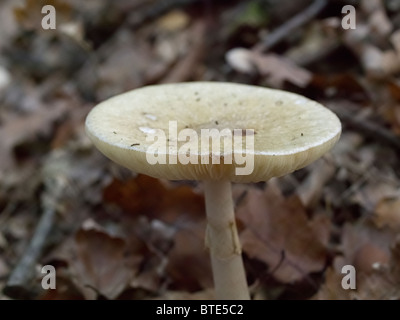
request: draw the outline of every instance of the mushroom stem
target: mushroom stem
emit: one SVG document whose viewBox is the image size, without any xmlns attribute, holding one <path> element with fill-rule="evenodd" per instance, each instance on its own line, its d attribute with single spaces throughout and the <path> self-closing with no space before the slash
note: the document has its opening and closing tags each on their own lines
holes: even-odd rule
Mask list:
<svg viewBox="0 0 400 320">
<path fill-rule="evenodd" d="M 246 300 L 250 299 L 248 287 L 241 252 L 241 247 L 236 226 L 230 181 L 205 181 L 204 183 L 206 210 L 208 223 L 206 235 L 206 245 L 210 250 L 211 260 L 215 289 L 215 293 L 216 299 L 227 300 Z"/>
</svg>

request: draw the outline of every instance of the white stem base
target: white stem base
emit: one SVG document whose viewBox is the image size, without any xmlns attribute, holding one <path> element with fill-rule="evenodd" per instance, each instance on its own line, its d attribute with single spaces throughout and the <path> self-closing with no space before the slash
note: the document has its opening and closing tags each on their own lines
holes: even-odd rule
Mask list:
<svg viewBox="0 0 400 320">
<path fill-rule="evenodd" d="M 206 235 L 206 244 L 210 250 L 211 259 L 215 289 L 216 299 L 227 300 L 246 300 L 250 299 L 246 277 L 241 254 L 241 247 L 236 226 L 230 181 L 204 181 L 206 209 L 208 224 Z"/>
</svg>

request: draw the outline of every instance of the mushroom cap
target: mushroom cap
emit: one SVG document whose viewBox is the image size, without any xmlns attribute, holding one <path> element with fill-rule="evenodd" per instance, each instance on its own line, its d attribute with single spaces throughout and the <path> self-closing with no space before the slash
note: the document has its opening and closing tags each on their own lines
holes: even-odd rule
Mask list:
<svg viewBox="0 0 400 320">
<path fill-rule="evenodd" d="M 92 109 L 86 119 L 86 132 L 97 148 L 105 155 L 117 163 L 135 172 L 171 180 L 229 180 L 235 182 L 251 182 L 266 181 L 272 177 L 281 176 L 301 168 L 319 158 L 337 142 L 341 133 L 341 124 L 337 116 L 328 109 L 316 102 L 299 95 L 279 90 L 241 84 L 214 82 L 190 82 L 186 83 L 154 85 L 133 90 L 113 97 L 99 104 Z M 160 163 L 149 162 L 149 154 L 155 155 Z M 191 155 L 189 163 L 180 160 Z"/>
</svg>

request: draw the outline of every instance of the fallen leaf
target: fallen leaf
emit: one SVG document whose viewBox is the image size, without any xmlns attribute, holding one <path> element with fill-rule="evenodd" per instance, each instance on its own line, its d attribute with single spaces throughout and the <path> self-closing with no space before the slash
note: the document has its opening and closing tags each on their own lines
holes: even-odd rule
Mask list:
<svg viewBox="0 0 400 320">
<path fill-rule="evenodd" d="M 261 75 L 267 76 L 269 81 L 274 87 L 281 88 L 286 80 L 287 81 L 298 86 L 302 88 L 306 87 L 312 80 L 312 73 L 307 70 L 297 66 L 294 63 L 287 59 L 274 54 L 265 54 L 255 53 L 254 59 L 254 63 L 257 67 Z"/>
<path fill-rule="evenodd" d="M 325 280 L 318 291 L 311 299 L 314 300 L 350 300 L 351 298 L 350 294 L 350 290 L 344 290 L 341 284 L 344 275 L 338 272 L 334 268 L 330 267 L 325 271 Z"/>
<path fill-rule="evenodd" d="M 193 189 L 187 185 L 173 186 L 172 184 L 164 183 L 157 179 L 144 175 L 138 175 L 137 177 L 126 181 L 115 179 L 104 190 L 103 196 L 105 201 L 110 203 L 114 203 L 127 213 L 137 216 L 142 214 L 151 218 L 155 218 L 168 223 L 173 223 L 179 218 L 184 219 L 201 219 L 205 217 L 204 196 L 194 193 Z"/>
<path fill-rule="evenodd" d="M 51 134 L 52 126 L 56 120 L 60 119 L 67 109 L 67 105 L 61 101 L 60 103 L 56 103 L 50 108 L 42 108 L 31 114 L 6 123 L 0 128 L 0 135 L 2 138 L 0 141 L 0 159 L 1 169 L 5 170 L 13 165 L 13 148 L 18 144 L 30 141 L 36 137 L 36 138 L 40 135 L 45 136 Z"/>
<path fill-rule="evenodd" d="M 364 223 L 356 226 L 346 225 L 343 241 L 346 248 L 344 255 L 335 257 L 332 267 L 329 267 L 325 273 L 325 281 L 318 291 L 311 299 L 328 300 L 398 300 L 400 297 L 400 291 L 399 287 L 400 281 L 400 243 L 398 238 L 390 249 L 383 247 L 385 235 L 384 233 L 373 228 L 373 226 Z M 347 290 L 342 287 L 342 281 L 346 274 L 341 272 L 343 266 L 350 265 L 354 266 L 356 273 L 356 288 Z"/>
<path fill-rule="evenodd" d="M 174 245 L 168 256 L 168 260 L 167 271 L 169 275 L 174 281 L 171 285 L 171 289 L 176 290 L 183 290 L 192 292 L 213 287 L 212 274 L 209 252 L 206 249 L 204 242 L 204 236 L 206 227 L 206 223 L 204 220 L 202 223 L 196 222 L 183 228 L 176 233 L 174 239 Z"/>
<path fill-rule="evenodd" d="M 309 220 L 305 210 L 297 196 L 285 199 L 278 189 L 269 185 L 266 190 L 249 189 L 246 196 L 237 209 L 237 218 L 243 222 L 244 229 L 240 234 L 244 253 L 252 258 L 256 258 L 266 263 L 276 279 L 285 283 L 290 283 L 305 278 L 309 273 L 321 271 L 325 266 L 327 255 L 326 245 L 329 239 L 330 223 L 328 218 Z"/>
<path fill-rule="evenodd" d="M 99 294 L 109 299 L 115 299 L 129 284 L 138 267 L 141 260 L 140 256 L 127 256 L 127 247 L 124 239 L 118 237 L 114 237 L 102 231 L 92 229 L 88 230 L 80 229 L 76 234 L 75 239 L 74 254 L 69 262 L 75 285 L 78 287 L 86 299 L 94 299 L 98 298 Z"/>
<path fill-rule="evenodd" d="M 173 244 L 173 239 L 176 232 L 176 227 L 173 225 L 169 225 L 157 219 L 150 220 L 146 217 L 142 216 L 133 222 L 134 224 L 133 228 L 137 229 L 138 236 L 143 239 L 149 252 L 145 257 L 139 273 L 134 278 L 130 284 L 131 288 L 145 290 L 154 295 L 158 295 L 166 290 L 167 282 L 166 270 L 168 262 L 168 254 Z"/>
<path fill-rule="evenodd" d="M 236 48 L 229 51 L 226 55 L 227 62 L 237 71 L 245 73 L 252 73 L 256 70 L 263 76 L 265 76 L 270 84 L 274 87 L 281 88 L 285 81 L 289 82 L 303 88 L 307 86 L 312 81 L 312 73 L 298 66 L 288 59 L 272 53 L 266 54 L 241 48 Z"/>
<path fill-rule="evenodd" d="M 386 181 L 374 181 L 374 183 L 370 183 L 366 184 L 357 191 L 352 198 L 354 202 L 359 204 L 368 211 L 374 212 L 378 205 L 383 199 L 388 198 L 397 198 L 399 195 L 399 191 L 398 186 L 396 182 Z"/>
<path fill-rule="evenodd" d="M 361 275 L 358 280 L 359 284 L 358 289 L 354 294 L 356 299 L 367 300 L 365 299 L 374 300 L 400 300 L 400 288 L 399 290 L 400 282 L 400 240 L 398 236 L 392 243 L 393 243 L 390 249 L 390 261 L 388 262 L 388 266 L 380 266 L 371 274 L 365 275 Z"/>
</svg>

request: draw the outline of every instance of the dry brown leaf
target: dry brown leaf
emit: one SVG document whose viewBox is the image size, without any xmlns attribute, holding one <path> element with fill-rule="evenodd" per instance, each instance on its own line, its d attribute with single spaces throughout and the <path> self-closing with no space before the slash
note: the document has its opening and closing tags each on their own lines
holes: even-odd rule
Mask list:
<svg viewBox="0 0 400 320">
<path fill-rule="evenodd" d="M 126 181 L 115 179 L 103 190 L 103 197 L 106 202 L 114 203 L 128 213 L 143 214 L 151 214 L 157 211 L 157 207 L 159 206 L 159 202 L 166 190 L 159 180 L 150 177 L 145 175 L 138 175 L 137 177 Z"/>
<path fill-rule="evenodd" d="M 358 289 L 354 294 L 355 299 L 384 300 L 400 300 L 400 239 L 398 236 L 392 243 L 390 250 L 390 259 L 387 265 L 380 266 L 371 273 L 366 275 L 362 274 L 358 280 Z"/>
<path fill-rule="evenodd" d="M 354 266 L 356 270 L 356 290 L 347 290 L 348 294 L 351 299 L 370 300 L 396 300 L 400 299 L 400 291 L 399 287 L 400 281 L 400 262 L 399 247 L 400 249 L 399 239 L 397 238 L 389 250 L 383 252 L 381 248 L 370 243 L 363 246 L 364 250 L 361 254 L 359 249 L 357 255 L 364 254 L 369 260 L 369 264 L 373 263 L 373 267 L 364 264 L 362 265 L 356 262 Z M 379 256 L 386 261 L 382 263 L 372 261 L 379 257 Z M 350 263 L 345 262 L 346 258 L 344 258 L 341 265 Z M 336 268 L 338 275 L 340 268 Z M 372 237 L 376 240 L 376 235 Z M 385 257 L 381 256 L 384 252 Z M 374 255 L 375 259 L 371 259 Z M 356 256 L 359 260 L 361 258 Z"/>
<path fill-rule="evenodd" d="M 397 183 L 393 181 L 371 181 L 371 183 L 366 184 L 359 189 L 352 198 L 354 202 L 360 205 L 368 211 L 373 212 L 379 203 L 382 199 L 389 198 L 397 198 L 399 195 L 399 191 Z"/>
<path fill-rule="evenodd" d="M 0 167 L 5 170 L 13 165 L 12 151 L 15 146 L 20 143 L 26 142 L 38 137 L 40 135 L 48 135 L 51 133 L 52 127 L 55 121 L 61 118 L 66 111 L 68 106 L 66 103 L 60 102 L 62 103 L 56 103 L 50 108 L 42 108 L 27 116 L 16 119 L 16 120 L 7 122 L 4 126 L 0 127 L 0 137 L 3 137 L 0 141 Z"/>
<path fill-rule="evenodd" d="M 344 244 L 346 248 L 344 256 L 338 256 L 334 259 L 333 266 L 327 269 L 324 283 L 313 297 L 313 299 L 326 300 L 352 300 L 356 299 L 363 300 L 382 300 L 393 299 L 398 300 L 400 297 L 400 291 L 399 287 L 400 281 L 400 243 L 398 238 L 390 249 L 382 247 L 387 241 L 383 232 L 378 231 L 368 224 L 364 224 L 353 226 L 347 224 L 345 230 L 344 239 Z M 341 272 L 343 265 L 350 265 L 354 266 L 356 273 L 356 289 L 344 289 L 341 284 L 342 280 L 346 273 L 342 274 Z"/>
<path fill-rule="evenodd" d="M 141 260 L 140 256 L 127 256 L 127 248 L 126 243 L 123 238 L 114 237 L 102 231 L 92 229 L 88 230 L 80 229 L 77 233 L 75 237 L 74 255 L 69 262 L 75 285 L 78 287 L 86 299 L 96 299 L 100 294 L 109 299 L 115 299 L 129 284 Z"/>
<path fill-rule="evenodd" d="M 140 289 L 145 290 L 153 294 L 159 294 L 160 289 L 164 289 L 163 278 L 164 274 L 160 274 L 164 272 L 163 268 L 164 268 L 165 264 L 165 259 L 153 255 L 153 256 L 146 258 L 144 267 L 145 269 L 135 276 L 131 281 L 130 286 L 134 289 Z M 163 270 L 159 270 L 161 265 Z"/>
<path fill-rule="evenodd" d="M 312 78 L 312 73 L 307 70 L 297 66 L 294 63 L 287 59 L 274 54 L 264 54 L 254 53 L 253 60 L 261 75 L 267 76 L 269 81 L 274 87 L 281 88 L 286 80 L 287 81 L 296 85 L 303 88 L 307 86 L 311 82 Z"/>
<path fill-rule="evenodd" d="M 191 224 L 180 230 L 175 234 L 174 241 L 174 245 L 168 256 L 169 259 L 167 269 L 169 276 L 173 279 L 172 288 L 175 290 L 185 290 L 191 292 L 197 291 L 203 289 L 209 288 L 213 286 L 209 253 L 204 244 L 204 237 L 206 226 L 205 220 L 204 222 Z"/>
<path fill-rule="evenodd" d="M 124 182 L 116 179 L 108 186 L 104 190 L 104 200 L 115 204 L 120 207 L 126 212 L 137 216 L 143 214 L 151 218 L 155 218 L 168 223 L 174 223 L 177 218 L 188 219 L 202 219 L 205 217 L 204 196 L 194 193 L 192 188 L 187 185 L 182 185 L 175 187 L 170 184 L 163 184 L 160 180 L 144 175 L 139 175 L 135 178 Z"/>
<path fill-rule="evenodd" d="M 341 285 L 342 280 L 344 275 L 338 273 L 334 268 L 330 267 L 325 271 L 325 278 L 324 282 L 318 291 L 311 299 L 314 300 L 351 300 L 350 290 L 344 290 Z"/>
<path fill-rule="evenodd" d="M 327 253 L 326 245 L 329 237 L 330 223 L 327 217 L 310 221 L 307 217 L 305 210 L 298 198 L 294 197 L 285 199 L 279 191 L 270 185 L 265 191 L 254 189 L 249 189 L 248 193 L 237 209 L 237 216 L 243 223 L 245 229 L 240 234 L 244 252 L 250 257 L 259 259 L 267 264 L 270 270 L 274 270 L 273 276 L 280 281 L 290 283 L 302 279 L 312 272 L 317 272 L 323 269 L 326 261 Z"/>
<path fill-rule="evenodd" d="M 362 300 L 399 300 L 400 296 L 399 283 L 393 283 L 391 275 L 386 272 L 376 272 L 371 275 L 359 277 L 359 285 L 357 291 L 352 292 L 352 298 Z"/>
<path fill-rule="evenodd" d="M 141 216 L 138 220 L 134 220 L 132 228 L 137 230 L 139 236 L 145 243 L 150 253 L 144 257 L 144 262 L 139 273 L 134 278 L 130 284 L 132 288 L 143 289 L 156 295 L 165 290 L 166 286 L 166 269 L 168 262 L 168 257 L 167 255 L 171 248 L 176 230 L 175 226 L 166 224 L 159 220 L 155 219 L 150 221 L 145 217 Z"/>
<path fill-rule="evenodd" d="M 135 178 L 127 181 L 114 180 L 104 191 L 104 199 L 115 204 L 132 217 L 138 223 L 143 222 L 143 217 L 147 222 L 147 227 L 143 225 L 140 229 L 141 238 L 145 241 L 147 246 L 152 253 L 151 257 L 146 257 L 146 263 L 142 270 L 131 282 L 132 288 L 140 288 L 159 295 L 165 285 L 165 277 L 171 280 L 170 286 L 175 290 L 185 289 L 191 291 L 195 291 L 211 286 L 211 273 L 208 252 L 204 250 L 205 212 L 203 195 L 194 193 L 193 188 L 188 185 L 178 185 L 160 180 L 144 175 L 139 175 Z"/>
<path fill-rule="evenodd" d="M 145 82 L 147 73 L 154 69 L 161 69 L 167 64 L 160 60 L 148 42 L 141 37 L 139 37 L 125 28 L 121 28 L 113 36 L 97 53 L 98 59 L 92 61 L 81 69 L 78 81 L 80 85 L 86 90 L 92 91 L 95 95 L 98 101 L 104 100 L 114 95 L 142 86 Z"/>
</svg>

